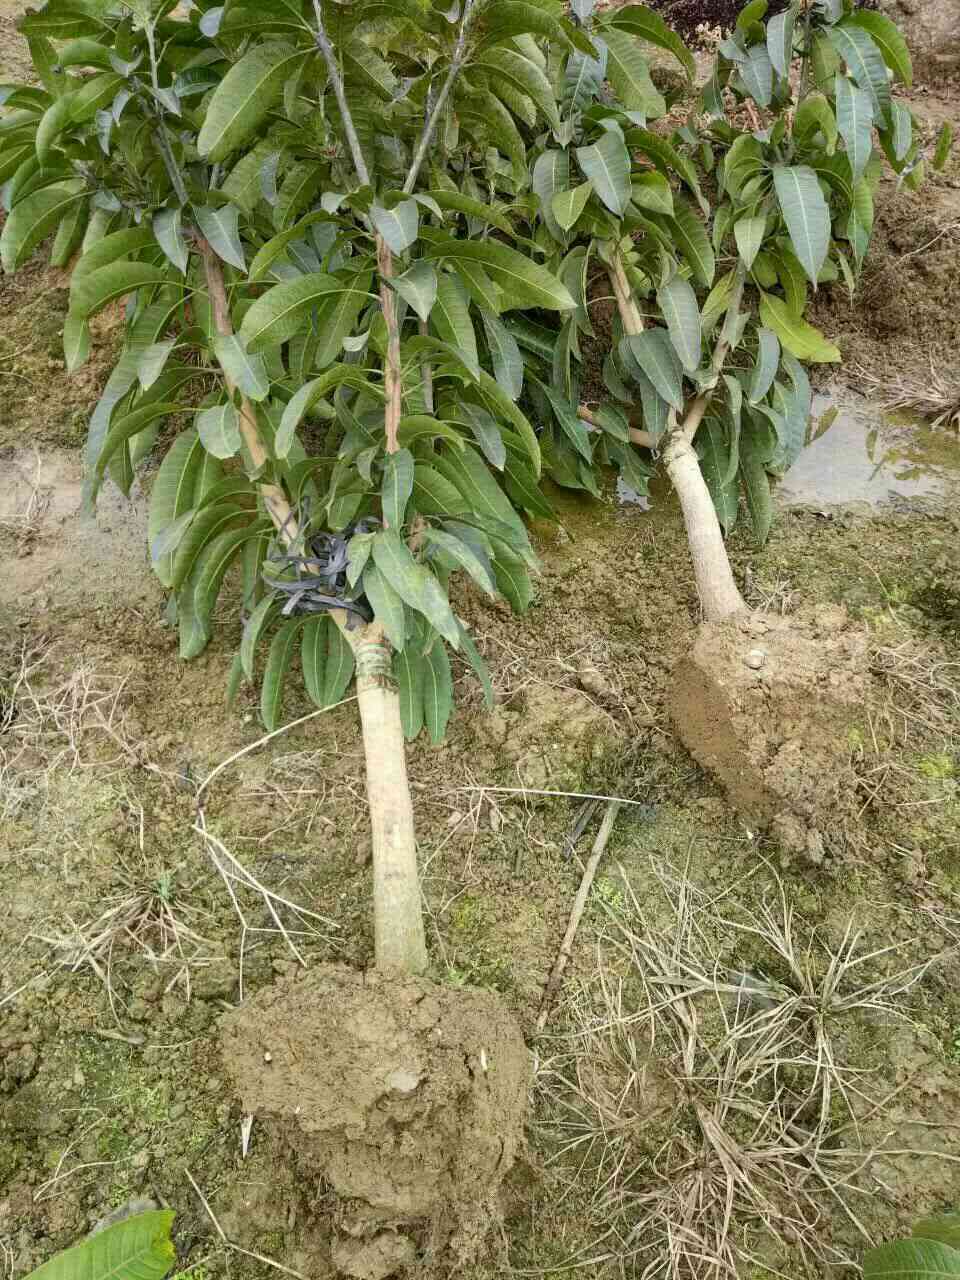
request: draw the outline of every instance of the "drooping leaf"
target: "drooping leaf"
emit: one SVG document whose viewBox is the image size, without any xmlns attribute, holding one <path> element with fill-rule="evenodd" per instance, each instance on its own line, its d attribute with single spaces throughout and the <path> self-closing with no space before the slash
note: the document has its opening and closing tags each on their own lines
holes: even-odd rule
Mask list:
<svg viewBox="0 0 960 1280">
<path fill-rule="evenodd" d="M 623 138 L 614 132 L 607 132 L 594 145 L 577 148 L 576 153 L 577 161 L 586 178 L 590 181 L 600 200 L 617 216 L 622 216 L 631 198 L 630 156 Z"/>
<path fill-rule="evenodd" d="M 71 181 L 39 189 L 16 204 L 8 215 L 0 237 L 0 262 L 6 272 L 12 273 L 28 258 L 33 251 L 60 223 L 77 202 L 86 196 L 84 184 L 78 181 Z"/>
<path fill-rule="evenodd" d="M 427 249 L 422 256 L 427 260 L 445 259 L 458 263 L 475 263 L 481 265 L 510 296 L 511 305 L 561 311 L 573 309 L 576 305 L 565 286 L 543 267 L 516 251 L 500 243 L 471 241 L 458 241 L 445 239 Z"/>
<path fill-rule="evenodd" d="M 345 338 L 350 334 L 362 309 L 368 303 L 372 277 L 367 264 L 361 260 L 361 264 L 354 269 L 345 271 L 337 277 L 338 289 L 322 311 L 322 320 L 319 324 L 319 339 L 315 354 L 316 367 L 323 369 L 337 359 L 341 352 Z"/>
<path fill-rule="evenodd" d="M 870 95 L 852 83 L 848 77 L 838 71 L 835 91 L 838 129 L 844 141 L 851 166 L 854 182 L 862 176 L 872 153 L 873 108 Z"/>
<path fill-rule="evenodd" d="M 681 364 L 666 330 L 658 328 L 648 328 L 638 335 L 632 335 L 624 340 L 634 358 L 659 395 L 679 412 L 683 408 L 682 375 Z"/>
<path fill-rule="evenodd" d="M 455 647 L 459 641 L 459 635 L 449 603 L 437 579 L 421 564 L 417 561 L 395 530 L 386 529 L 376 535 L 372 551 L 374 562 L 404 602 L 424 615 L 431 624 Z"/>
<path fill-rule="evenodd" d="M 406 509 L 413 490 L 414 474 L 414 459 L 408 449 L 404 448 L 387 455 L 384 462 L 382 488 L 381 492 L 384 526 L 398 531 L 403 527 Z"/>
<path fill-rule="evenodd" d="M 911 1232 L 912 1236 L 921 1239 L 936 1241 L 953 1249 L 960 1250 L 960 1213 L 953 1212 L 920 1219 L 914 1223 Z"/>
<path fill-rule="evenodd" d="M 246 269 L 245 257 L 239 233 L 239 210 L 236 205 L 228 204 L 219 208 L 199 207 L 194 212 L 201 232 L 216 254 L 224 261 L 242 270 Z"/>
<path fill-rule="evenodd" d="M 298 63 L 308 57 L 306 53 L 280 41 L 255 45 L 230 69 L 211 99 L 197 143 L 200 154 L 214 161 L 221 161 L 257 130 L 273 106 L 281 99 L 285 82 L 295 73 Z"/>
<path fill-rule="evenodd" d="M 758 545 L 763 546 L 767 539 L 773 520 L 773 507 L 769 480 L 766 469 L 767 457 L 756 441 L 756 436 L 748 430 L 741 436 L 740 457 L 740 471 L 754 534 Z"/>
<path fill-rule="evenodd" d="M 416 644 L 408 644 L 400 651 L 395 653 L 393 659 L 393 670 L 396 681 L 400 706 L 401 721 L 406 739 L 411 742 L 419 735 L 423 727 L 424 695 L 424 677 L 426 661 L 420 653 Z"/>
<path fill-rule="evenodd" d="M 513 400 L 517 400 L 523 391 L 524 364 L 517 341 L 498 317 L 484 310 L 482 320 L 497 382 L 505 394 Z"/>
<path fill-rule="evenodd" d="M 658 290 L 657 299 L 667 324 L 671 341 L 683 367 L 690 373 L 699 367 L 701 356 L 701 319 L 695 293 L 689 282 L 676 272 Z"/>
<path fill-rule="evenodd" d="M 163 1280 L 173 1265 L 176 1256 L 170 1233 L 175 1214 L 168 1210 L 152 1210 L 134 1215 L 86 1238 L 78 1244 L 54 1257 L 31 1273 L 27 1280 L 69 1280 L 82 1275 L 85 1280 Z"/>
<path fill-rule="evenodd" d="M 696 445 L 700 460 L 700 466 L 724 534 L 728 535 L 736 523 L 739 505 L 739 495 L 736 483 L 726 478 L 728 467 L 728 451 L 721 424 L 715 416 L 708 416 L 696 438 Z"/>
<path fill-rule="evenodd" d="M 610 25 L 603 33 L 608 55 L 606 73 L 620 103 L 629 110 L 643 112 L 648 119 L 657 118 L 665 114 L 666 108 L 665 100 L 651 78 L 648 62 L 637 45 L 634 36 L 619 28 Z"/>
<path fill-rule="evenodd" d="M 232 457 L 238 453 L 241 444 L 240 421 L 238 412 L 231 401 L 197 412 L 195 423 L 199 436 L 206 450 L 216 458 L 224 459 Z"/>
<path fill-rule="evenodd" d="M 771 329 L 761 328 L 758 332 L 758 349 L 757 362 L 752 376 L 748 393 L 749 402 L 755 405 L 765 398 L 772 384 L 779 367 L 781 349 L 778 337 Z"/>
<path fill-rule="evenodd" d="M 763 323 L 775 332 L 784 348 L 800 360 L 812 362 L 838 362 L 841 358 L 839 349 L 824 338 L 823 334 L 794 312 L 787 302 L 771 294 L 761 293 L 760 316 Z"/>
<path fill-rule="evenodd" d="M 813 169 L 806 166 L 794 166 L 776 165 L 773 170 L 774 182 L 779 204 L 797 257 L 815 288 L 828 251 L 831 232 L 830 210 Z"/>
<path fill-rule="evenodd" d="M 417 261 L 402 275 L 392 277 L 390 283 L 400 296 L 404 298 L 422 321 L 428 320 L 437 298 L 438 282 L 436 270 L 428 263 Z"/>
<path fill-rule="evenodd" d="M 448 273 L 441 273 L 438 280 L 437 299 L 431 313 L 431 324 L 440 338 L 459 351 L 464 363 L 473 371 L 479 374 L 479 359 L 474 328 L 469 314 L 470 304 L 469 296 L 458 278 Z"/>
<path fill-rule="evenodd" d="M 859 26 L 835 25 L 826 29 L 826 34 L 837 53 L 842 57 L 859 87 L 871 96 L 875 118 L 879 123 L 888 124 L 891 98 L 887 68 L 880 50 L 866 30 Z"/>
<path fill-rule="evenodd" d="M 438 638 L 424 657 L 423 670 L 423 696 L 424 722 L 432 741 L 436 744 L 443 740 L 453 703 L 453 685 L 449 657 L 445 647 Z M 456 640 L 459 645 L 459 627 Z"/>
<path fill-rule="evenodd" d="M 496 588 L 488 566 L 479 558 L 474 550 L 464 541 L 450 533 L 429 526 L 425 534 L 427 545 L 441 551 L 467 572 L 486 594 L 492 597 L 496 594 Z"/>
<path fill-rule="evenodd" d="M 557 128 L 560 122 L 553 91 L 547 76 L 537 64 L 513 49 L 499 46 L 495 54 L 475 60 L 472 65 L 481 70 L 486 70 L 489 74 L 503 78 L 534 102 L 552 127 Z"/>
<path fill-rule="evenodd" d="M 395 650 L 403 649 L 406 642 L 406 628 L 404 603 L 399 593 L 374 562 L 368 561 L 363 572 L 363 588 L 377 621 L 383 628 L 389 641 Z"/>
<path fill-rule="evenodd" d="M 186 272 L 189 259 L 188 249 L 182 234 L 182 211 L 176 207 L 160 209 L 153 216 L 153 231 L 157 241 L 167 258 L 182 274 Z"/>
<path fill-rule="evenodd" d="M 793 56 L 793 45 L 794 31 L 798 12 L 795 4 L 791 4 L 788 8 L 770 18 L 767 24 L 767 48 L 770 60 L 778 76 L 784 77 L 788 75 Z"/>
<path fill-rule="evenodd" d="M 262 356 L 258 354 L 249 354 L 239 336 L 215 334 L 212 339 L 213 352 L 227 378 L 248 398 L 257 402 L 263 401 L 270 393 L 270 379 Z"/>
<path fill-rule="evenodd" d="M 756 44 L 750 47 L 746 57 L 737 67 L 742 81 L 748 92 L 760 106 L 765 107 L 771 103 L 773 88 L 773 66 L 766 45 Z"/>
<path fill-rule="evenodd" d="M 763 241 L 766 227 L 766 218 L 762 215 L 740 218 L 734 225 L 734 234 L 741 259 L 748 270 L 751 268 Z"/>
<path fill-rule="evenodd" d="M 541 153 L 534 165 L 532 175 L 532 188 L 539 202 L 542 215 L 549 231 L 555 240 L 565 241 L 564 231 L 557 221 L 553 209 L 553 201 L 557 194 L 569 188 L 570 176 L 569 155 L 566 150 L 548 149 Z"/>
<path fill-rule="evenodd" d="M 153 344 L 146 349 L 139 358 L 137 369 L 137 376 L 143 390 L 147 390 L 157 381 L 177 343 L 177 339 L 171 339 L 164 342 Z"/>
<path fill-rule="evenodd" d="M 696 73 L 696 67 L 693 56 L 676 33 L 667 25 L 659 14 L 641 4 L 633 4 L 614 9 L 608 21 L 611 25 L 673 54 L 680 62 L 689 78 L 693 79 Z"/>
<path fill-rule="evenodd" d="M 891 19 L 882 13 L 864 9 L 856 9 L 842 20 L 841 27 L 858 27 L 866 32 L 879 50 L 886 64 L 898 79 L 909 88 L 912 84 L 912 64 L 908 45 L 901 31 Z"/>
<path fill-rule="evenodd" d="M 370 210 L 370 217 L 376 229 L 393 252 L 399 254 L 403 253 L 417 240 L 419 229 L 419 210 L 416 201 L 409 199 L 399 202 L 393 209 L 387 209 L 375 203 Z"/>
<path fill-rule="evenodd" d="M 261 690 L 260 710 L 263 723 L 268 731 L 272 732 L 280 726 L 282 719 L 284 685 L 293 659 L 302 622 L 300 618 L 291 618 L 280 627 L 273 637 L 268 654 Z"/>
</svg>

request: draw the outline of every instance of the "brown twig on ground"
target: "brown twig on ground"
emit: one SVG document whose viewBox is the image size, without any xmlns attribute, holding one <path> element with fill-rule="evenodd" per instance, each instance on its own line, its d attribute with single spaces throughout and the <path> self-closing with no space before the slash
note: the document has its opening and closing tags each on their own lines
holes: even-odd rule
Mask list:
<svg viewBox="0 0 960 1280">
<path fill-rule="evenodd" d="M 570 957 L 576 935 L 597 870 L 610 838 L 620 805 L 618 801 L 612 800 L 608 804 L 590 856 L 584 869 L 583 874 L 557 958 L 546 984 L 536 1025 L 537 1034 L 543 1031 Z"/>
</svg>

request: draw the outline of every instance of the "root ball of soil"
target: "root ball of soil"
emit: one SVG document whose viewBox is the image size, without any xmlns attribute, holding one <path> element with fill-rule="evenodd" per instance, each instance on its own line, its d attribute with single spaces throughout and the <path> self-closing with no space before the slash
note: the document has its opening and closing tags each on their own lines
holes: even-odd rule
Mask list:
<svg viewBox="0 0 960 1280">
<path fill-rule="evenodd" d="M 783 849 L 822 863 L 826 844 L 838 838 L 851 800 L 850 748 L 865 723 L 871 688 L 867 634 L 850 625 L 844 609 L 829 606 L 784 617 L 744 613 L 701 627 L 694 649 L 676 668 L 669 710 L 689 751 L 723 783 L 734 805 L 750 822 L 770 827 Z"/>
<path fill-rule="evenodd" d="M 418 977 L 322 966 L 268 988 L 223 1019 L 222 1047 L 225 1066 L 248 1114 L 252 1112 L 285 1158 L 294 1160 L 308 1200 L 315 1201 L 321 1184 L 337 1195 L 328 1258 L 339 1271 L 368 1280 L 380 1280 L 441 1252 L 451 1252 L 459 1262 L 475 1253 L 498 1211 L 497 1192 L 522 1143 L 530 1069 L 527 1051 L 516 1023 L 491 992 L 445 988 Z"/>
</svg>

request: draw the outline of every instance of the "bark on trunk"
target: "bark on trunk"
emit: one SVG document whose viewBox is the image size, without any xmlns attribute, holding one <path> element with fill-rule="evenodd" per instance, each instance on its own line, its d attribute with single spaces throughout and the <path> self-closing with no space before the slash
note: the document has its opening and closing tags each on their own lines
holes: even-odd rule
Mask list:
<svg viewBox="0 0 960 1280">
<path fill-rule="evenodd" d="M 675 436 L 668 444 L 663 455 L 666 470 L 681 503 L 695 578 L 704 616 L 709 621 L 718 621 L 745 608 L 745 603 L 734 579 L 715 508 L 701 470 L 699 460 L 692 444 L 680 436 Z"/>
<path fill-rule="evenodd" d="M 375 955 L 378 968 L 420 973 L 427 968 L 427 952 L 420 895 L 413 813 L 406 767 L 405 748 L 397 690 L 393 679 L 390 649 L 386 640 L 375 626 L 366 628 L 354 648 L 357 665 L 357 687 L 366 763 L 366 780 L 373 844 Z"/>
</svg>

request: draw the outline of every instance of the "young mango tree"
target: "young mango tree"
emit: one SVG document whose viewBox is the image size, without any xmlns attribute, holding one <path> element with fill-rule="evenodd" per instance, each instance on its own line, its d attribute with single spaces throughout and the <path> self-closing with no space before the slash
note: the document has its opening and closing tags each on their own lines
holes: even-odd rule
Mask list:
<svg viewBox="0 0 960 1280">
<path fill-rule="evenodd" d="M 53 262 L 73 265 L 63 345 L 71 371 L 89 357 L 92 319 L 108 305 L 125 299 L 124 347 L 89 423 L 85 497 L 91 507 L 107 474 L 125 491 L 159 439 L 164 456 L 150 490 L 149 540 L 154 570 L 168 591 L 184 660 L 199 655 L 210 639 L 214 606 L 230 566 L 241 565 L 244 630 L 233 674 L 253 678 L 258 643 L 269 638 L 260 705 L 268 728 L 279 721 L 284 680 L 298 649 L 307 691 L 320 707 L 338 702 L 356 675 L 373 838 L 377 964 L 419 972 L 427 965 L 403 735 L 443 738 L 453 691 L 448 646 L 464 655 L 491 694 L 483 662 L 448 598 L 450 574 L 463 569 L 487 593 L 526 607 L 535 559 L 515 503 L 534 504 L 542 464 L 537 434 L 516 401 L 517 345 L 501 316 L 519 310 L 570 312 L 575 299 L 502 211 L 524 186 L 526 141 L 559 121 L 538 40 L 557 47 L 592 48 L 559 8 L 506 0 L 437 5 L 425 0 L 341 4 L 326 0 L 280 0 L 272 7 L 194 2 L 185 17 L 171 0 L 53 0 L 21 21 L 41 87 L 5 86 L 0 131 L 0 178 L 7 215 L 0 242 L 3 269 L 14 272 L 53 233 Z M 482 345 L 469 315 L 472 307 L 483 314 Z"/>
<path fill-rule="evenodd" d="M 555 50 L 551 63 L 561 126 L 535 156 L 532 171 L 539 206 L 538 243 L 554 242 L 548 262 L 565 280 L 572 269 L 580 279 L 577 309 L 562 316 L 548 395 L 557 423 L 567 434 L 565 467 L 552 472 L 561 483 L 591 487 L 593 462 L 623 464 L 631 444 L 659 453 L 681 503 L 704 617 L 716 621 L 745 608 L 723 542 L 737 519 L 742 486 L 756 539 L 765 541 L 773 517 L 769 476 L 783 474 L 803 447 L 812 399 L 806 363 L 838 361 L 841 352 L 804 318 L 812 295 L 822 283 L 843 278 L 852 293 L 872 235 L 874 195 L 884 159 L 914 188 L 922 180 L 923 159 L 909 110 L 891 96 L 891 79 L 910 84 L 910 56 L 896 25 L 879 13 L 855 9 L 852 0 L 797 0 L 764 23 L 766 0 L 751 0 L 724 41 L 693 117 L 669 134 L 649 130 L 647 116 L 662 106 L 641 59 L 631 62 L 621 52 L 626 31 L 670 49 L 690 73 L 693 62 L 684 47 L 643 6 L 628 6 L 591 17 L 591 0 L 581 0 L 577 11 L 595 46 L 595 57 Z M 610 399 L 597 408 L 577 402 L 579 340 L 592 333 L 584 284 L 590 264 L 597 264 L 616 302 L 617 318 L 602 373 Z M 625 475 L 637 488 L 644 469 L 634 460 Z M 573 451 L 579 451 L 578 474 L 570 474 Z"/>
</svg>

